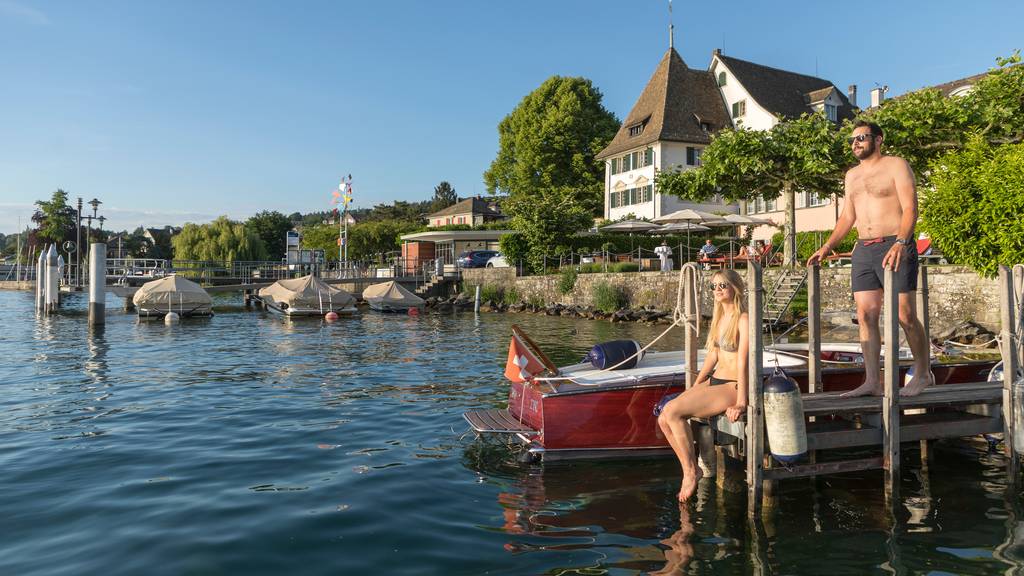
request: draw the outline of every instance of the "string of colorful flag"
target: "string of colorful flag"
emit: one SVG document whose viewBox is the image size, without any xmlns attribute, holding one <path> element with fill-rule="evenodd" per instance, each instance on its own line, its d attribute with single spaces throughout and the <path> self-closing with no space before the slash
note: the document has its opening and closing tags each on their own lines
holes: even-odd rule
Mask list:
<svg viewBox="0 0 1024 576">
<path fill-rule="evenodd" d="M 352 200 L 352 176 L 350 174 L 340 180 L 341 181 L 337 189 L 332 192 L 333 197 L 331 201 L 332 205 L 342 204 L 343 208 L 347 210 L 347 206 Z"/>
</svg>

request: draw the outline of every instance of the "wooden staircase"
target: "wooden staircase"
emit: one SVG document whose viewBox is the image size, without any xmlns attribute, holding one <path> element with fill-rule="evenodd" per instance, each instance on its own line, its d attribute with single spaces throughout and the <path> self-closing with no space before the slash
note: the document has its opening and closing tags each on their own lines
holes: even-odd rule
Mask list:
<svg viewBox="0 0 1024 576">
<path fill-rule="evenodd" d="M 764 299 L 763 312 L 764 327 L 774 329 L 778 327 L 783 317 L 797 294 L 803 286 L 807 277 L 807 268 L 799 268 L 784 268 L 782 273 L 776 282 L 768 292 Z"/>
</svg>

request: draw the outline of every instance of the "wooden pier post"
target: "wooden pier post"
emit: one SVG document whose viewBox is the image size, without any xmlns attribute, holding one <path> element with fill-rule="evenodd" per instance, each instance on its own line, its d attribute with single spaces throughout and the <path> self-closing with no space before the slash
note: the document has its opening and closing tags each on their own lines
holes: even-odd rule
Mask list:
<svg viewBox="0 0 1024 576">
<path fill-rule="evenodd" d="M 751 261 L 748 265 L 747 276 L 749 329 L 748 374 L 748 401 L 746 435 L 745 434 L 748 493 L 748 517 L 753 519 L 759 517 L 762 507 L 763 489 L 764 428 L 762 355 L 762 328 L 763 320 L 762 301 L 763 293 L 761 265 Z"/>
<path fill-rule="evenodd" d="M 807 280 L 808 312 L 808 393 L 816 393 L 822 391 L 821 378 L 821 305 L 820 282 L 820 268 L 817 264 L 810 267 Z"/>
<path fill-rule="evenodd" d="M 1000 347 L 1003 363 L 1003 400 L 1004 442 L 1008 463 L 1009 482 L 1015 486 L 1020 463 L 1019 456 L 1024 447 L 1023 439 L 1017 437 L 1024 434 L 1021 410 L 1023 406 L 1017 405 L 1022 391 L 1015 389 L 1014 380 L 1020 367 L 1019 362 L 1016 330 L 1019 320 L 1016 316 L 1016 297 L 1013 274 L 1007 266 L 999 266 L 999 285 L 1001 318 Z"/>
<path fill-rule="evenodd" d="M 808 271 L 807 281 L 808 315 L 808 394 L 814 394 L 822 391 L 821 374 L 822 367 L 821 356 L 821 301 L 820 278 L 820 265 L 814 264 Z M 811 463 L 816 463 L 816 451 L 811 450 L 808 456 Z M 811 482 L 815 483 L 815 477 L 811 476 Z M 814 422 L 814 417 L 810 417 L 810 421 Z"/>
<path fill-rule="evenodd" d="M 900 473 L 900 435 L 899 378 L 899 294 L 896 289 L 894 279 L 894 271 L 887 269 L 884 274 L 884 316 L 883 320 L 884 356 L 883 400 L 882 407 L 883 437 L 883 463 L 885 471 L 885 493 L 887 504 L 887 510 L 894 510 L 899 498 L 898 494 Z"/>
<path fill-rule="evenodd" d="M 684 353 L 686 364 L 686 379 L 685 383 L 686 389 L 691 388 L 695 383 L 699 370 L 697 363 L 698 350 L 697 315 L 699 311 L 699 305 L 697 301 L 696 284 L 702 279 L 695 265 L 684 265 L 683 280 L 684 284 L 683 291 L 684 295 L 683 310 L 685 324 L 684 331 Z"/>
<path fill-rule="evenodd" d="M 922 264 L 918 269 L 916 300 L 916 313 L 923 327 L 928 353 L 930 358 L 931 346 L 930 326 L 929 311 L 929 300 L 928 277 L 927 267 Z M 919 443 L 921 464 L 925 466 L 929 457 L 929 439 L 921 439 Z"/>
</svg>

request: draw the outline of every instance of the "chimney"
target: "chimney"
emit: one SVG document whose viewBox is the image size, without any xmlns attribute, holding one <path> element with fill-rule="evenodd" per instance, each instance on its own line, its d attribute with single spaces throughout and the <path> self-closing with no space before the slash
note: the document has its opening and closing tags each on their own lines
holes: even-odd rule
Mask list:
<svg viewBox="0 0 1024 576">
<path fill-rule="evenodd" d="M 870 93 L 871 95 L 871 108 L 875 108 L 881 105 L 885 98 L 885 93 L 888 89 L 888 86 L 884 86 L 878 87 L 872 89 Z"/>
<path fill-rule="evenodd" d="M 848 94 L 848 99 L 853 107 L 857 107 L 857 84 L 852 84 L 848 86 L 847 96 Z"/>
<path fill-rule="evenodd" d="M 713 56 L 720 56 L 722 52 L 720 48 L 715 48 L 713 51 Z"/>
</svg>

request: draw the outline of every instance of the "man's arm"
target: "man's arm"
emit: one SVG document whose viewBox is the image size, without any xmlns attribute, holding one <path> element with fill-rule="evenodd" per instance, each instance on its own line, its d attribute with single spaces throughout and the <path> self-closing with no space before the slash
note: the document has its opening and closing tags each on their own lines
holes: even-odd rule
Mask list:
<svg viewBox="0 0 1024 576">
<path fill-rule="evenodd" d="M 849 197 L 847 197 L 833 232 L 821 248 L 809 257 L 807 261 L 808 266 L 820 263 L 846 236 L 849 233 L 856 221 L 856 216 L 853 199 Z M 849 181 L 849 173 L 847 173 L 846 180 L 847 185 Z M 849 192 L 849 186 L 845 185 L 846 191 Z"/>
<path fill-rule="evenodd" d="M 898 232 L 897 239 L 910 241 L 914 239 L 916 222 L 918 217 L 918 203 L 913 172 L 909 164 L 901 158 L 894 158 L 892 164 L 894 185 L 902 213 Z M 912 242 L 908 244 L 902 244 L 898 242 L 892 246 L 883 259 L 883 269 L 891 266 L 893 270 L 898 270 L 899 264 L 906 250 L 911 248 L 916 249 Z"/>
</svg>

